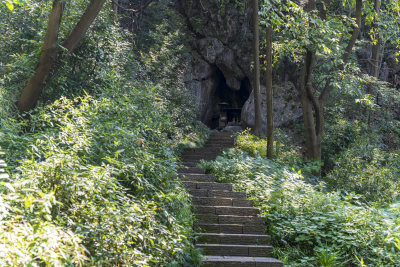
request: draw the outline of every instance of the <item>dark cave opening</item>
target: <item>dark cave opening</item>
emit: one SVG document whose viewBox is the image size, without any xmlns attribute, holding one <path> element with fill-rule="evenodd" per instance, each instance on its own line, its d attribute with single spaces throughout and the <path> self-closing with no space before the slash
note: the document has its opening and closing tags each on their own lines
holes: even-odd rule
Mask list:
<svg viewBox="0 0 400 267">
<path fill-rule="evenodd" d="M 215 73 L 218 83 L 216 89 L 212 98 L 213 100 L 213 108 L 214 112 L 209 126 L 212 129 L 222 128 L 228 125 L 240 125 L 241 111 L 242 108 L 249 97 L 251 89 L 250 80 L 246 76 L 241 82 L 240 90 L 236 90 L 229 87 L 223 74 L 222 71 L 217 68 Z"/>
</svg>

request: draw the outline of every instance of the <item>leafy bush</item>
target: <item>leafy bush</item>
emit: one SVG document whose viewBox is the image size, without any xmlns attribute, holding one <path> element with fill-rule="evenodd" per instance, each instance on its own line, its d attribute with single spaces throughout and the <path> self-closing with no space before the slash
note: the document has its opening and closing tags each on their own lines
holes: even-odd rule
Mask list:
<svg viewBox="0 0 400 267">
<path fill-rule="evenodd" d="M 50 4 L 27 1 L 26 5 L 19 6 L 12 13 L 0 5 L 1 13 L 0 25 L 10 30 L 0 37 L 1 56 L 0 89 L 0 144 L 5 150 L 4 158 L 9 165 L 7 169 L 11 179 L 1 179 L 0 188 L 0 265 L 26 266 L 53 265 L 115 265 L 160 266 L 197 265 L 200 256 L 192 247 L 192 225 L 190 200 L 187 193 L 177 178 L 177 166 L 176 155 L 183 144 L 201 143 L 208 133 L 201 124 L 194 122 L 196 114 L 191 105 L 191 96 L 179 86 L 168 81 L 180 81 L 183 64 L 177 58 L 166 56 L 159 60 L 158 65 L 175 66 L 173 70 L 151 70 L 158 73 L 154 80 L 146 78 L 148 71 L 139 58 L 147 57 L 146 53 L 133 53 L 129 39 L 131 35 L 119 27 L 109 3 L 103 10 L 77 50 L 67 58 L 64 65 L 48 84 L 38 108 L 30 113 L 29 120 L 23 120 L 16 115 L 15 104 L 18 94 L 34 68 L 43 37 Z M 64 23 L 60 32 L 63 37 L 80 16 L 82 8 L 88 2 L 77 0 L 68 3 L 65 13 L 70 19 Z M 168 45 L 162 52 L 168 54 L 172 46 Z M 182 113 L 187 114 L 181 119 L 175 119 Z"/>
<path fill-rule="evenodd" d="M 359 264 L 359 260 L 370 266 L 394 266 L 400 262 L 400 251 L 396 238 L 400 237 L 400 222 L 397 212 L 391 213 L 364 205 L 358 199 L 357 195 L 351 194 L 344 196 L 339 192 L 327 192 L 323 183 L 312 185 L 300 174 L 283 165 L 258 156 L 253 157 L 244 152 L 237 150 L 231 150 L 226 152 L 214 162 L 202 162 L 202 166 L 215 175 L 220 182 L 233 182 L 236 190 L 245 191 L 260 209 L 265 217 L 276 250 L 276 255 L 289 266 L 315 266 L 326 265 L 345 266 L 349 264 Z"/>
<path fill-rule="evenodd" d="M 382 203 L 389 203 L 399 196 L 400 188 L 400 159 L 399 152 L 385 152 L 378 145 L 380 142 L 371 138 L 361 137 L 355 140 L 353 145 L 347 150 L 340 154 L 336 161 L 336 167 L 327 175 L 325 179 L 330 187 L 337 190 L 342 190 L 350 192 L 354 192 L 362 195 L 365 200 Z"/>
<path fill-rule="evenodd" d="M 312 174 L 318 172 L 323 164 L 319 161 L 304 160 L 301 155 L 300 148 L 293 145 L 291 138 L 280 129 L 275 129 L 275 135 L 274 150 L 274 159 L 275 161 L 287 166 L 292 169 L 300 170 L 308 174 Z M 251 134 L 247 129 L 235 136 L 235 147 L 239 149 L 248 153 L 249 155 L 256 156 L 266 157 L 267 153 L 267 138 L 261 138 Z"/>
<path fill-rule="evenodd" d="M 102 98 L 98 100 L 88 97 L 69 100 L 64 98 L 47 107 L 37 110 L 31 117 L 29 133 L 21 136 L 9 131 L 2 134 L 0 141 L 8 157 L 18 156 L 24 159 L 16 172 L 11 171 L 19 164 L 14 160 L 8 160 L 16 165 L 10 167 L 12 179 L 3 183 L 2 196 L 11 210 L 1 216 L 2 229 L 10 233 L 0 232 L 6 244 L 19 239 L 25 231 L 33 234 L 10 250 L 6 247 L 7 254 L 1 254 L 0 258 L 6 264 L 14 265 L 42 262 L 52 264 L 57 261 L 61 263 L 87 263 L 111 265 L 119 264 L 162 265 L 187 261 L 192 247 L 190 239 L 192 222 L 189 197 L 177 179 L 176 171 L 177 165 L 175 155 L 168 137 L 174 126 L 171 117 L 164 111 L 156 108 L 157 102 L 154 96 L 145 91 L 132 89 L 118 98 Z M 48 243 L 49 247 L 58 249 L 41 250 Z M 53 235 L 53 239 L 46 239 L 46 235 Z M 20 150 L 15 154 L 10 152 Z"/>
</svg>

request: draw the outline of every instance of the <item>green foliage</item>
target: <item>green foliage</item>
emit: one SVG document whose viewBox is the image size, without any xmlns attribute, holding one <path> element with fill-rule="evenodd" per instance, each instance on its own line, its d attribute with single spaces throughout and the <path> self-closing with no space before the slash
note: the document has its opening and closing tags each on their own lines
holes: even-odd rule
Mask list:
<svg viewBox="0 0 400 267">
<path fill-rule="evenodd" d="M 274 144 L 275 150 L 274 158 L 275 156 L 275 161 L 286 166 L 291 169 L 300 170 L 308 174 L 313 174 L 319 172 L 322 165 L 322 163 L 318 161 L 304 160 L 300 152 L 300 148 L 293 145 L 287 145 L 291 143 L 290 137 L 281 130 L 279 129 L 275 129 L 275 140 Z M 247 129 L 235 136 L 235 147 L 248 153 L 249 155 L 256 156 L 266 157 L 267 153 L 267 138 L 261 138 L 251 134 Z"/>
<path fill-rule="evenodd" d="M 11 12 L 0 4 L 0 24 L 6 31 L 0 38 L 0 65 L 0 144 L 5 152 L 3 158 L 9 165 L 6 170 L 10 177 L 0 177 L 0 266 L 82 266 L 95 265 L 164 266 L 199 265 L 200 253 L 192 247 L 192 218 L 190 198 L 177 177 L 177 154 L 182 144 L 202 143 L 208 133 L 201 124 L 194 122 L 196 112 L 191 106 L 192 97 L 183 89 L 182 74 L 185 64 L 175 46 L 182 33 L 177 30 L 157 43 L 162 48 L 159 54 L 142 49 L 134 52 L 130 41 L 133 36 L 120 28 L 108 2 L 91 29 L 74 53 L 63 59 L 63 66 L 48 84 L 39 107 L 29 114 L 29 121 L 17 117 L 14 105 L 21 89 L 35 67 L 44 35 L 51 1 L 26 1 Z M 67 3 L 60 35 L 61 40 L 68 34 L 82 13 L 88 1 L 75 0 Z M 160 36 L 169 31 L 168 20 L 162 19 L 163 27 L 154 34 Z M 155 59 L 144 64 L 146 57 Z"/>
<path fill-rule="evenodd" d="M 318 262 L 322 267 L 333 267 L 338 265 L 338 261 L 337 256 L 338 256 L 338 252 L 333 252 L 329 249 L 321 249 L 320 253 L 319 251 L 315 252 L 316 256 L 317 256 Z"/>
<path fill-rule="evenodd" d="M 2 217 L 2 223 L 10 226 L 10 220 L 19 213 L 21 228 L 8 229 L 13 234 L 11 241 L 32 227 L 41 230 L 33 233 L 40 237 L 26 240 L 26 246 L 31 247 L 32 257 L 25 262 L 50 263 L 53 249 L 42 251 L 44 257 L 40 260 L 38 248 L 45 245 L 40 240 L 47 240 L 45 235 L 54 235 L 54 240 L 48 240 L 50 247 L 60 247 L 60 255 L 68 257 L 63 262 L 88 263 L 82 252 L 87 250 L 87 256 L 91 262 L 106 264 L 130 264 L 149 265 L 153 262 L 162 265 L 173 261 L 182 262 L 191 244 L 189 239 L 192 222 L 188 196 L 176 179 L 176 161 L 173 151 L 167 144 L 173 145 L 167 138 L 167 134 L 173 126 L 171 117 L 162 110 L 156 108 L 157 102 L 154 97 L 145 92 L 136 89 L 123 94 L 118 98 L 104 98 L 97 100 L 88 97 L 72 100 L 62 99 L 32 115 L 30 134 L 26 134 L 23 138 L 8 131 L 2 135 L 1 142 L 11 158 L 10 150 L 23 150 L 27 155 L 19 168 L 19 174 L 14 173 L 12 180 L 7 182 L 7 188 L 14 188 L 15 193 L 4 195 L 10 203 L 6 204 L 16 208 L 10 214 Z M 10 264 L 18 264 L 20 257 L 12 257 L 14 251 L 21 250 L 24 246 L 24 242 L 8 254 L 3 254 L 2 259 Z M 62 246 L 66 234 L 72 235 L 71 242 Z M 48 201 L 39 200 L 48 196 Z M 18 148 L 11 144 L 19 144 Z"/>
<path fill-rule="evenodd" d="M 329 186 L 335 189 L 345 190 L 349 192 L 355 192 L 362 195 L 368 201 L 383 203 L 389 203 L 394 200 L 398 196 L 400 189 L 400 159 L 398 151 L 390 152 L 386 152 L 382 151 L 378 144 L 381 143 L 375 139 L 364 137 L 358 137 L 354 142 L 351 147 L 339 155 L 334 169 L 327 175 L 326 180 Z"/>
<path fill-rule="evenodd" d="M 303 176 L 287 167 L 259 156 L 253 157 L 238 150 L 231 150 L 226 152 L 214 162 L 203 162 L 202 166 L 215 175 L 220 182 L 233 182 L 236 190 L 246 191 L 248 196 L 254 200 L 256 206 L 260 207 L 269 227 L 269 232 L 272 236 L 274 246 L 278 247 L 276 256 L 285 261 L 287 266 L 345 266 L 349 264 L 359 264 L 357 259 L 361 259 L 369 266 L 394 266 L 400 261 L 396 240 L 400 235 L 400 220 L 397 212 L 389 212 L 392 208 L 385 211 L 362 204 L 357 195 L 351 194 L 344 196 L 339 192 L 327 192 L 323 183 L 312 185 Z"/>
<path fill-rule="evenodd" d="M 245 151 L 251 155 L 255 155 L 259 154 L 263 157 L 266 157 L 267 153 L 267 140 L 256 136 L 249 133 L 249 129 L 240 133 L 235 136 L 235 147 L 244 151 Z"/>
</svg>

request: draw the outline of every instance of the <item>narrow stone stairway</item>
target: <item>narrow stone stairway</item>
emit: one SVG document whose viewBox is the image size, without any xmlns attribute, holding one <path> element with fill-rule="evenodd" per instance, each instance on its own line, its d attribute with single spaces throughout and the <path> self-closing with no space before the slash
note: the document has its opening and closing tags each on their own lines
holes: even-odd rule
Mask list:
<svg viewBox="0 0 400 267">
<path fill-rule="evenodd" d="M 264 218 L 258 216 L 259 210 L 253 207 L 253 202 L 247 199 L 245 192 L 232 192 L 232 184 L 226 183 L 216 183 L 214 178 L 210 175 L 205 174 L 204 170 L 196 166 L 200 160 L 213 160 L 220 154 L 222 149 L 233 146 L 233 139 L 230 133 L 212 132 L 204 147 L 192 149 L 185 149 L 182 158 L 183 167 L 179 170 L 179 174 L 191 194 L 195 212 L 197 242 L 196 247 L 202 248 L 205 256 L 202 266 L 213 267 L 221 266 L 226 267 L 279 267 L 283 266 L 282 262 L 272 258 L 272 247 L 270 243 L 270 236 L 265 234 Z"/>
</svg>

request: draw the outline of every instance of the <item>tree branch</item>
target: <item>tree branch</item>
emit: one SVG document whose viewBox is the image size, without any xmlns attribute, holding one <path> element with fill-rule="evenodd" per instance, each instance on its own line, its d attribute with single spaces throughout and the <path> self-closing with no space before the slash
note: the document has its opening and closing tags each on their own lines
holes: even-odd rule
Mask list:
<svg viewBox="0 0 400 267">
<path fill-rule="evenodd" d="M 81 40 L 97 16 L 104 4 L 106 0 L 91 0 L 89 4 L 81 18 L 65 41 L 61 45 L 68 50 L 68 53 L 70 53 L 74 50 Z"/>
<path fill-rule="evenodd" d="M 118 1 L 114 0 L 112 0 L 112 2 L 125 11 L 133 13 L 139 13 L 141 12 L 146 8 L 153 2 L 155 1 L 153 0 L 149 0 L 143 5 L 138 8 L 140 9 L 130 9 L 126 8 L 120 4 L 119 3 Z"/>
<path fill-rule="evenodd" d="M 356 13 L 355 18 L 356 22 L 356 26 L 353 30 L 353 32 L 349 42 L 342 57 L 343 62 L 346 62 L 354 46 L 359 34 L 361 27 L 362 4 L 362 0 L 356 0 Z"/>
<path fill-rule="evenodd" d="M 342 54 L 342 59 L 343 63 L 338 66 L 336 70 L 342 70 L 344 67 L 345 62 L 347 61 L 350 54 L 354 46 L 359 34 L 361 26 L 362 4 L 362 0 L 356 0 L 356 24 L 357 24 L 353 31 L 352 35 L 343 55 Z M 321 93 L 319 99 L 320 102 L 322 107 L 325 105 L 329 94 L 332 91 L 333 87 L 331 84 L 332 78 L 328 78 L 324 88 Z"/>
<path fill-rule="evenodd" d="M 42 92 L 42 86 L 45 82 L 49 76 L 52 67 L 56 59 L 57 53 L 57 44 L 59 29 L 65 5 L 64 1 L 58 0 L 54 0 L 52 8 L 48 22 L 48 26 L 46 32 L 39 61 L 34 74 L 28 81 L 23 90 L 19 99 L 18 108 L 20 112 L 28 111 L 34 107 L 39 97 Z"/>
</svg>

